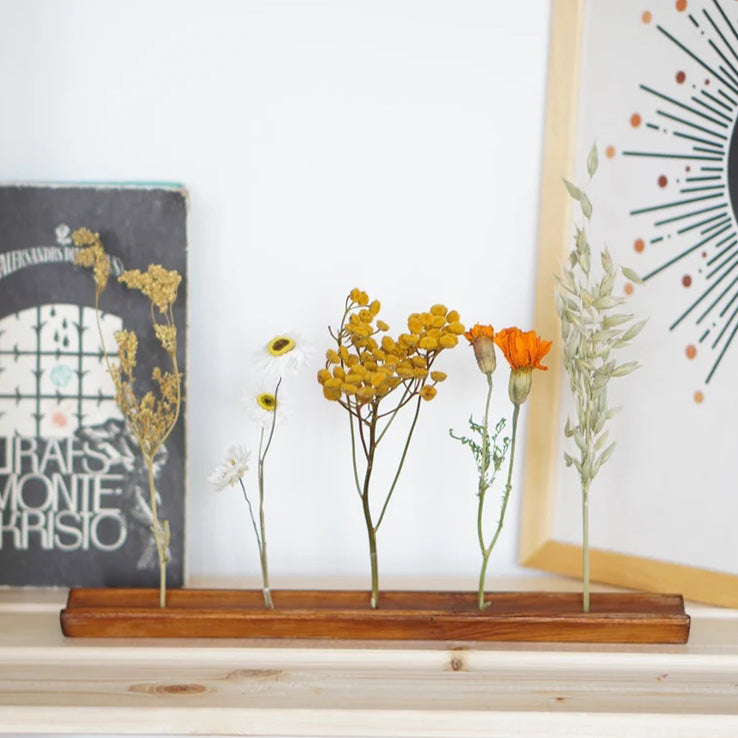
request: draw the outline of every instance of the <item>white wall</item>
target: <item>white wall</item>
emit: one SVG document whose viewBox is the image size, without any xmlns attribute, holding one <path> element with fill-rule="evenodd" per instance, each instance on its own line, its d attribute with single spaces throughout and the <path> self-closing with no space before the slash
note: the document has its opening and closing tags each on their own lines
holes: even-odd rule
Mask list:
<svg viewBox="0 0 738 738">
<path fill-rule="evenodd" d="M 246 440 L 255 449 L 256 431 L 238 407 L 238 399 L 253 377 L 252 352 L 275 331 L 296 330 L 317 346 L 311 369 L 291 383 L 292 417 L 277 435 L 268 466 L 269 523 L 273 585 L 334 580 L 365 585 L 369 569 L 359 504 L 351 483 L 346 419 L 338 407 L 323 400 L 314 375 L 346 293 L 356 284 L 383 301 L 382 317 L 399 333 L 406 315 L 440 300 L 461 311 L 463 321 L 532 327 L 533 281 L 549 13 L 547 0 L 242 0 L 0 0 L 0 177 L 7 180 L 161 180 L 183 182 L 191 192 L 190 295 L 188 566 L 192 576 L 239 576 L 246 585 L 258 583 L 258 564 L 242 499 L 233 489 L 216 496 L 205 476 L 233 440 Z M 401 483 L 380 536 L 381 569 L 386 581 L 441 579 L 454 587 L 473 587 L 479 564 L 474 535 L 475 475 L 470 456 L 447 437 L 449 425 L 462 430 L 469 414 L 480 411 L 485 387 L 468 347 L 461 346 L 438 364 L 451 375 L 436 400 L 425 407 Z M 520 453 L 509 522 L 490 567 L 490 576 L 515 573 L 518 502 L 524 454 Z M 507 411 L 505 371 L 498 378 L 497 408 Z"/>
</svg>

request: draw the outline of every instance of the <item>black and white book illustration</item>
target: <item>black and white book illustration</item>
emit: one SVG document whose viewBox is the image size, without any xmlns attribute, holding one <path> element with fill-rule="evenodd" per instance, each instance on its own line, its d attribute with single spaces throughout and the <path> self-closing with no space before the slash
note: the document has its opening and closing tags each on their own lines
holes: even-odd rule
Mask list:
<svg viewBox="0 0 738 738">
<path fill-rule="evenodd" d="M 152 533 L 147 471 L 135 441 L 114 401 L 114 388 L 107 371 L 95 313 L 95 287 L 90 271 L 73 265 L 76 251 L 70 234 L 82 226 L 98 232 L 113 264 L 113 274 L 158 263 L 183 275 L 174 314 L 178 332 L 178 360 L 186 379 L 187 199 L 184 189 L 173 186 L 0 185 L 0 585 L 29 586 L 158 586 L 158 561 Z M 113 275 L 100 299 L 103 344 L 113 357 L 116 352 L 115 333 L 123 327 L 135 330 L 139 338 L 137 390 L 145 390 L 154 366 L 166 366 L 166 357 L 152 334 L 148 300 L 122 286 Z M 185 462 L 185 407 L 179 421 L 157 459 L 156 478 L 160 518 L 169 521 L 171 532 L 171 559 L 167 571 L 169 585 L 183 584 Z"/>
</svg>

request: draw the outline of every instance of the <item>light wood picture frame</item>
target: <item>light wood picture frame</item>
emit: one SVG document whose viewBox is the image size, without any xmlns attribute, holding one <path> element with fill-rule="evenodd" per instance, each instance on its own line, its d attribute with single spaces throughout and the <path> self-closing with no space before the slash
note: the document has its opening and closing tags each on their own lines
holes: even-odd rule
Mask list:
<svg viewBox="0 0 738 738">
<path fill-rule="evenodd" d="M 560 326 L 554 305 L 554 275 L 558 273 L 570 247 L 573 232 L 571 202 L 562 183 L 562 178 L 575 180 L 575 160 L 577 155 L 582 51 L 589 0 L 552 0 L 546 123 L 544 133 L 534 325 L 537 332 L 544 337 L 554 339 L 546 375 L 537 375 L 529 413 L 520 532 L 519 559 L 526 566 L 577 577 L 582 575 L 582 546 L 559 538 L 555 531 L 554 518 L 557 501 L 557 473 L 564 464 L 560 445 L 563 435 L 562 396 L 566 390 L 560 339 Z M 679 592 L 689 599 L 738 608 L 738 549 L 735 558 L 735 573 L 711 568 L 599 548 L 595 536 L 591 551 L 591 579 L 595 581 L 650 591 Z M 694 533 L 707 543 L 711 530 L 698 530 Z M 644 12 L 643 23 L 651 22 L 651 14 Z M 669 9 L 684 8 L 679 4 L 669 3 Z M 601 243 L 592 241 L 593 250 L 599 250 Z M 572 468 L 572 485 L 577 475 Z M 634 412 L 630 406 L 624 412 Z"/>
</svg>

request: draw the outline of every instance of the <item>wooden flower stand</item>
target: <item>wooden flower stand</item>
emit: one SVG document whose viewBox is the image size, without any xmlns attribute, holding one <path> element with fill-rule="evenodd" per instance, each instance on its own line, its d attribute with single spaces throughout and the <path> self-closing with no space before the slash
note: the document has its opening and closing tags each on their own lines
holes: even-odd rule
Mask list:
<svg viewBox="0 0 738 738">
<path fill-rule="evenodd" d="M 582 597 L 580 593 L 534 592 L 497 592 L 486 595 L 490 605 L 484 612 L 478 612 L 475 593 L 394 591 L 380 592 L 380 609 L 371 610 L 367 592 L 342 590 L 273 590 L 274 610 L 265 610 L 260 590 L 181 589 L 168 591 L 166 609 L 158 608 L 158 591 L 147 589 L 79 589 L 71 590 L 66 608 L 61 611 L 62 632 L 69 637 L 277 638 L 409 640 L 634 643 L 686 643 L 691 625 L 681 595 L 634 593 L 592 593 L 590 613 L 582 613 Z"/>
</svg>

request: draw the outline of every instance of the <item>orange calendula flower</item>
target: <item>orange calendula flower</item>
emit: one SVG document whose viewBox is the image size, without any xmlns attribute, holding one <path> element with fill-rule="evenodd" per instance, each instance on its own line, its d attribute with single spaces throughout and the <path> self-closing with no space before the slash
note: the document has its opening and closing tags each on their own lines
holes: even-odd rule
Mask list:
<svg viewBox="0 0 738 738">
<path fill-rule="evenodd" d="M 524 332 L 516 327 L 502 329 L 494 337 L 495 342 L 503 352 L 513 371 L 537 369 L 547 370 L 547 367 L 540 364 L 541 359 L 546 355 L 551 347 L 552 342 L 543 340 L 533 331 Z"/>
<path fill-rule="evenodd" d="M 470 330 L 464 333 L 465 336 L 473 348 L 478 365 L 483 374 L 490 375 L 493 373 L 496 367 L 495 340 L 495 335 L 493 327 L 489 325 L 484 326 L 476 323 Z"/>
<path fill-rule="evenodd" d="M 534 331 L 524 332 L 513 326 L 497 333 L 494 339 L 503 352 L 511 368 L 509 387 L 509 395 L 512 402 L 516 405 L 522 404 L 528 397 L 531 387 L 533 369 L 548 369 L 539 363 L 551 347 L 552 343 L 541 339 Z"/>
</svg>

